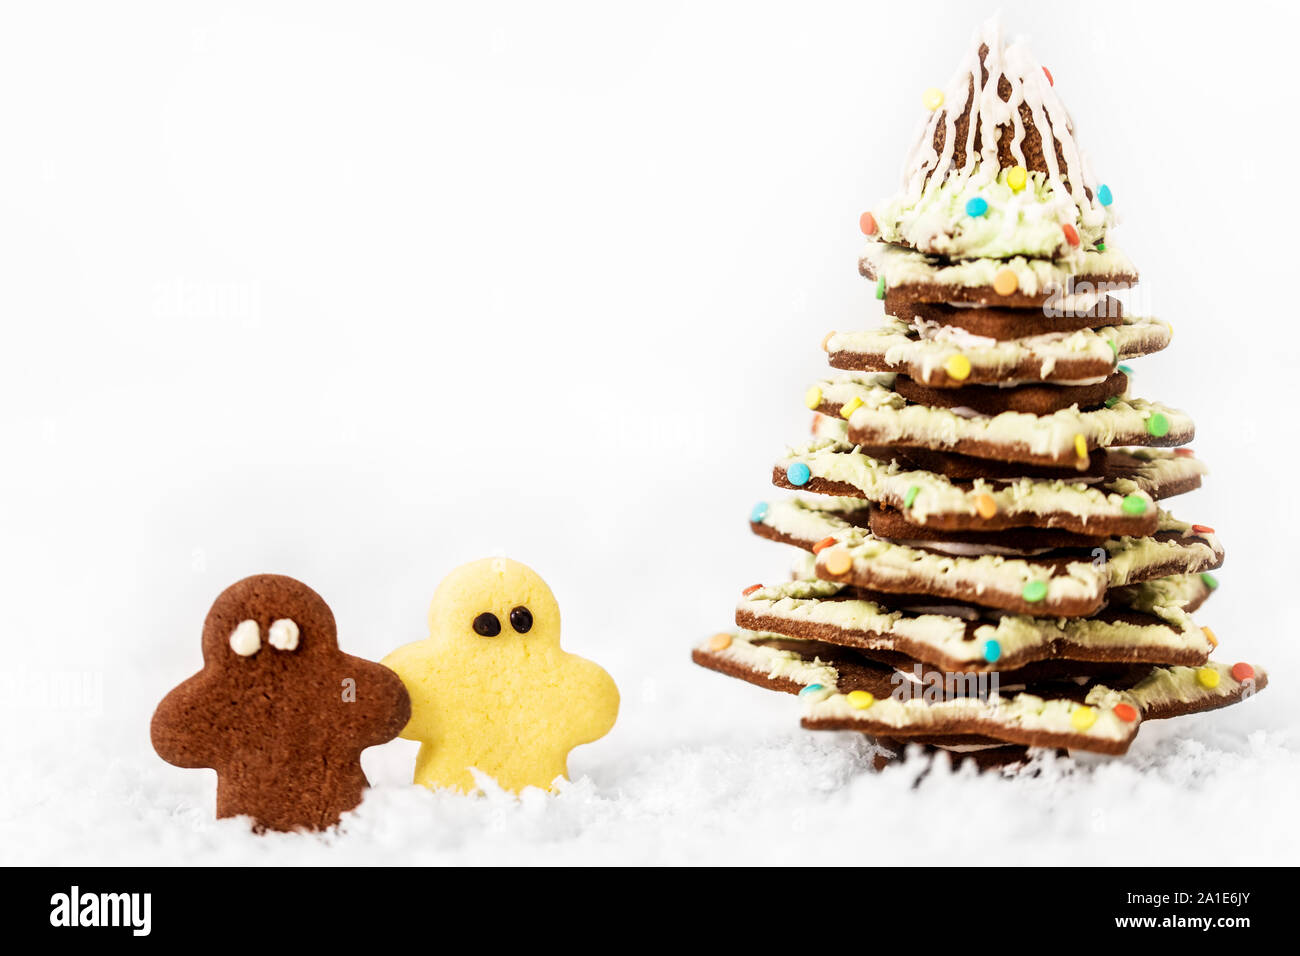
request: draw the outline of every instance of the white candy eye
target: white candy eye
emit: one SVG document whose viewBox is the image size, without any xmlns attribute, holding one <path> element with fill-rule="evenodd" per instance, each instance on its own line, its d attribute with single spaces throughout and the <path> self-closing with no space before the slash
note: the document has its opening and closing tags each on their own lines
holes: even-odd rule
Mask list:
<svg viewBox="0 0 1300 956">
<path fill-rule="evenodd" d="M 247 657 L 256 654 L 260 649 L 261 643 L 259 626 L 256 621 L 248 619 L 239 623 L 230 635 L 230 645 L 237 655 Z"/>
<path fill-rule="evenodd" d="M 294 651 L 299 643 L 300 630 L 297 624 L 291 619 L 278 619 L 269 627 L 268 638 L 270 644 L 277 649 L 285 651 Z"/>
</svg>

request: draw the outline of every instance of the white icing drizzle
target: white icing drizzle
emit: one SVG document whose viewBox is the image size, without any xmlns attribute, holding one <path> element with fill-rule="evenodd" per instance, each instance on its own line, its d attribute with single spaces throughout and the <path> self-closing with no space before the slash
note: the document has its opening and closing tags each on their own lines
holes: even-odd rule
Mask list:
<svg viewBox="0 0 1300 956">
<path fill-rule="evenodd" d="M 907 202 L 917 203 L 925 193 L 951 179 L 959 187 L 970 180 L 979 185 L 994 181 L 999 171 L 998 148 L 1006 128 L 1012 132 L 1008 150 L 1019 165 L 1028 168 L 1023 147 L 1026 131 L 1019 107 L 1026 104 L 1041 139 L 1048 185 L 1072 199 L 1085 226 L 1102 224 L 1105 211 L 1096 198 L 1097 190 L 1091 171 L 1074 138 L 1072 120 L 1023 37 L 1018 37 L 1009 45 L 1004 44 L 1000 20 L 995 16 L 981 25 L 968 54 L 945 90 L 945 108 L 930 113 L 904 165 L 903 186 Z M 957 117 L 968 110 L 970 115 L 965 141 L 964 166 L 954 168 Z M 944 124 L 944 140 L 941 154 L 934 149 L 935 132 L 941 120 Z M 1004 77 L 1011 89 L 1005 102 L 998 92 L 999 79 Z M 982 78 L 979 48 L 987 46 L 984 62 L 987 80 Z M 1061 169 L 1052 140 L 1058 143 L 1067 168 Z M 981 142 L 978 155 L 974 149 L 977 131 Z"/>
</svg>

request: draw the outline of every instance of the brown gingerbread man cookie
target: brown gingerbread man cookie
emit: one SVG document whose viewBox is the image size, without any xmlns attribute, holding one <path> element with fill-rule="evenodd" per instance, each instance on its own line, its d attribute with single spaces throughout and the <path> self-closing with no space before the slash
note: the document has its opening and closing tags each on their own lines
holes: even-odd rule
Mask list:
<svg viewBox="0 0 1300 956">
<path fill-rule="evenodd" d="M 251 815 L 258 830 L 325 829 L 337 823 L 342 813 L 357 806 L 368 783 L 360 766 L 360 751 L 395 738 L 410 718 L 410 700 L 399 677 L 383 665 L 342 653 L 338 647 L 332 610 L 317 593 L 292 577 L 268 574 L 244 578 L 221 593 L 208 613 L 202 634 L 203 669 L 171 691 L 158 706 L 151 723 L 152 744 L 163 759 L 182 768 L 212 768 L 218 773 L 217 817 Z"/>
</svg>

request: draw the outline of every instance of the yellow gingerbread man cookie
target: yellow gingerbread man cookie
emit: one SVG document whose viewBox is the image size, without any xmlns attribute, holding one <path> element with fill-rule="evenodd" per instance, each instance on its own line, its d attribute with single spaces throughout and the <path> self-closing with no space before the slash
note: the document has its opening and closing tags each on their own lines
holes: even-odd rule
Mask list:
<svg viewBox="0 0 1300 956">
<path fill-rule="evenodd" d="M 560 611 L 551 591 L 541 577 L 520 562 L 493 557 L 464 565 L 447 576 L 436 589 L 429 612 L 430 637 L 393 650 L 382 663 L 398 674 L 410 694 L 413 715 L 400 736 L 421 742 L 414 775 L 415 782 L 431 788 L 449 787 L 468 792 L 477 789 L 470 767 L 492 776 L 503 788 L 517 792 L 528 786 L 550 789 L 557 777 L 567 776 L 567 754 L 573 747 L 599 739 L 611 729 L 618 713 L 619 695 L 613 680 L 599 665 L 560 649 Z"/>
</svg>

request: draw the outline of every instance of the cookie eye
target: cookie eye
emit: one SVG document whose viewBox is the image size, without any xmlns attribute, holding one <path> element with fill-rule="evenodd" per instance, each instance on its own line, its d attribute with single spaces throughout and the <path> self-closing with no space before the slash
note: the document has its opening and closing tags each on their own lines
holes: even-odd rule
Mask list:
<svg viewBox="0 0 1300 956">
<path fill-rule="evenodd" d="M 495 614 L 489 612 L 485 612 L 480 614 L 474 619 L 472 627 L 475 632 L 481 636 L 490 637 L 494 637 L 500 634 L 501 630 L 501 625 L 499 620 Z"/>
<path fill-rule="evenodd" d="M 519 634 L 527 633 L 533 625 L 533 616 L 527 607 L 523 606 L 517 606 L 510 613 L 509 619 L 512 626 Z"/>
</svg>

